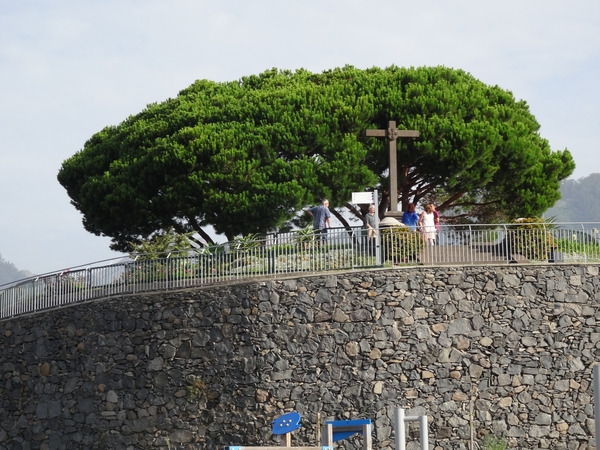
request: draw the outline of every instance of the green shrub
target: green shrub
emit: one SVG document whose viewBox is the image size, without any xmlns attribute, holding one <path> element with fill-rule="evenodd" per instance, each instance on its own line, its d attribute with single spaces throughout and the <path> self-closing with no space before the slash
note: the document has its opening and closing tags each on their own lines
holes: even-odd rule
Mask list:
<svg viewBox="0 0 600 450">
<path fill-rule="evenodd" d="M 592 234 L 575 230 L 569 235 L 563 233 L 560 237 L 555 239 L 555 245 L 558 251 L 570 253 L 583 253 L 591 255 L 595 255 L 599 253 L 599 247 L 597 239 L 597 231 L 592 230 Z"/>
<path fill-rule="evenodd" d="M 242 252 L 252 250 L 257 248 L 264 244 L 264 238 L 257 234 L 253 233 L 249 233 L 248 235 L 235 237 L 233 243 L 232 248 L 237 251 Z"/>
<path fill-rule="evenodd" d="M 417 254 L 426 246 L 421 233 L 412 230 L 408 227 L 390 227 L 381 229 L 381 245 L 383 253 L 385 259 L 394 262 L 416 262 Z"/>
<path fill-rule="evenodd" d="M 309 225 L 299 230 L 295 234 L 295 243 L 300 245 L 304 249 L 306 249 L 313 245 L 316 239 L 319 237 L 311 225 Z"/>
<path fill-rule="evenodd" d="M 189 233 L 181 234 L 176 232 L 172 227 L 167 230 L 154 234 L 152 238 L 136 243 L 130 243 L 131 248 L 130 257 L 133 259 L 142 259 L 147 260 L 164 258 L 170 253 L 183 253 L 192 249 L 190 238 L 193 233 Z"/>
<path fill-rule="evenodd" d="M 508 233 L 508 238 L 512 247 L 512 253 L 521 255 L 530 260 L 542 261 L 547 259 L 551 249 L 555 247 L 554 240 L 550 230 L 555 227 L 551 222 L 541 218 L 522 218 L 514 221 Z"/>
<path fill-rule="evenodd" d="M 504 450 L 508 449 L 508 445 L 507 440 L 503 437 L 499 437 L 492 434 L 489 434 L 484 437 L 481 447 L 481 450 Z"/>
<path fill-rule="evenodd" d="M 189 376 L 187 380 L 188 382 L 187 390 L 188 392 L 188 401 L 192 401 L 197 400 L 202 398 L 206 399 L 208 390 L 206 385 L 200 377 L 196 376 Z"/>
</svg>

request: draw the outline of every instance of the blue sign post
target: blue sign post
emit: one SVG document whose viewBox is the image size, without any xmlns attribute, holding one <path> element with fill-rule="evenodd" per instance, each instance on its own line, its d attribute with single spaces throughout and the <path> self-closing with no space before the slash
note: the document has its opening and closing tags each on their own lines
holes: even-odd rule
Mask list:
<svg viewBox="0 0 600 450">
<path fill-rule="evenodd" d="M 285 435 L 285 443 L 286 447 L 291 447 L 291 432 L 296 430 L 300 428 L 301 426 L 300 422 L 301 418 L 300 414 L 297 412 L 290 412 L 279 417 L 274 420 L 272 426 L 272 431 L 274 435 Z"/>
<path fill-rule="evenodd" d="M 326 421 L 323 435 L 322 444 L 325 446 L 332 446 L 334 442 L 345 439 L 357 433 L 363 435 L 363 450 L 372 450 L 372 427 L 370 419 L 356 419 L 354 420 L 348 420 Z"/>
<path fill-rule="evenodd" d="M 301 450 L 333 450 L 333 447 L 329 446 L 297 447 L 291 447 L 291 432 L 298 430 L 301 426 L 301 417 L 299 413 L 294 411 L 278 417 L 272 422 L 272 431 L 274 435 L 285 435 L 285 442 L 283 447 L 265 446 L 228 446 L 223 450 L 277 450 L 288 449 L 292 450 L 296 449 Z"/>
</svg>

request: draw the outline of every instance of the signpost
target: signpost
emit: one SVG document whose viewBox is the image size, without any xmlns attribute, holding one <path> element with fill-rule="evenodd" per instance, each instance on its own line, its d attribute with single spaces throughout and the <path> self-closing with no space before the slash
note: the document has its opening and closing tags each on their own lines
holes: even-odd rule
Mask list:
<svg viewBox="0 0 600 450">
<path fill-rule="evenodd" d="M 294 410 L 275 419 L 272 424 L 272 431 L 274 435 L 284 435 L 284 446 L 227 446 L 222 450 L 283 450 L 285 449 L 292 450 L 296 449 L 301 450 L 333 450 L 333 447 L 329 445 L 298 447 L 292 447 L 291 442 L 291 432 L 298 430 L 301 426 L 301 417 L 299 413 Z"/>
<path fill-rule="evenodd" d="M 376 191 L 374 192 L 353 192 L 352 195 L 352 203 L 357 204 L 374 204 L 374 199 Z"/>
</svg>

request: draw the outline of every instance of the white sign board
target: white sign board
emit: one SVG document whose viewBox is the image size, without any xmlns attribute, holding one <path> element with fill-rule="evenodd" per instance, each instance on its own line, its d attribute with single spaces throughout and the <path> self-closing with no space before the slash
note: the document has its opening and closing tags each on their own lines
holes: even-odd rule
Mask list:
<svg viewBox="0 0 600 450">
<path fill-rule="evenodd" d="M 352 195 L 352 203 L 357 204 L 370 204 L 374 203 L 373 198 L 373 192 L 353 192 Z"/>
</svg>

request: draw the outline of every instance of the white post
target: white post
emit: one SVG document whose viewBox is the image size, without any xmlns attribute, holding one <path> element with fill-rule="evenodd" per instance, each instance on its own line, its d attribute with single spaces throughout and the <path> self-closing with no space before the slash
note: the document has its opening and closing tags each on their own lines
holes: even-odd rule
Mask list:
<svg viewBox="0 0 600 450">
<path fill-rule="evenodd" d="M 419 417 L 420 431 L 420 440 L 421 450 L 428 450 L 429 446 L 428 441 L 428 423 L 427 416 L 425 415 Z"/>
<path fill-rule="evenodd" d="M 372 450 L 372 426 L 370 423 L 368 424 L 363 425 L 363 450 Z"/>
<path fill-rule="evenodd" d="M 600 439 L 600 365 L 595 365 L 593 368 L 593 380 L 594 402 L 594 408 L 595 430 L 595 440 L 596 444 L 594 448 L 599 449 L 598 443 Z"/>
<path fill-rule="evenodd" d="M 378 191 L 374 189 L 373 194 L 373 203 L 375 207 L 375 222 L 376 226 L 375 231 L 376 259 L 376 265 L 382 265 L 381 253 L 380 244 L 381 243 L 379 226 L 378 201 Z"/>
<path fill-rule="evenodd" d="M 333 446 L 333 428 L 331 424 L 325 424 L 322 431 L 321 444 L 323 446 Z"/>
<path fill-rule="evenodd" d="M 420 429 L 420 446 L 421 450 L 428 450 L 429 446 L 428 439 L 428 422 L 427 415 L 419 416 L 406 416 L 403 408 L 395 408 L 394 414 L 395 436 L 395 450 L 406 450 L 406 433 L 405 422 L 418 421 Z"/>
<path fill-rule="evenodd" d="M 405 450 L 405 444 L 406 440 L 405 437 L 404 414 L 404 409 L 400 408 L 395 408 L 395 432 L 396 430 L 395 437 L 395 450 Z"/>
</svg>

